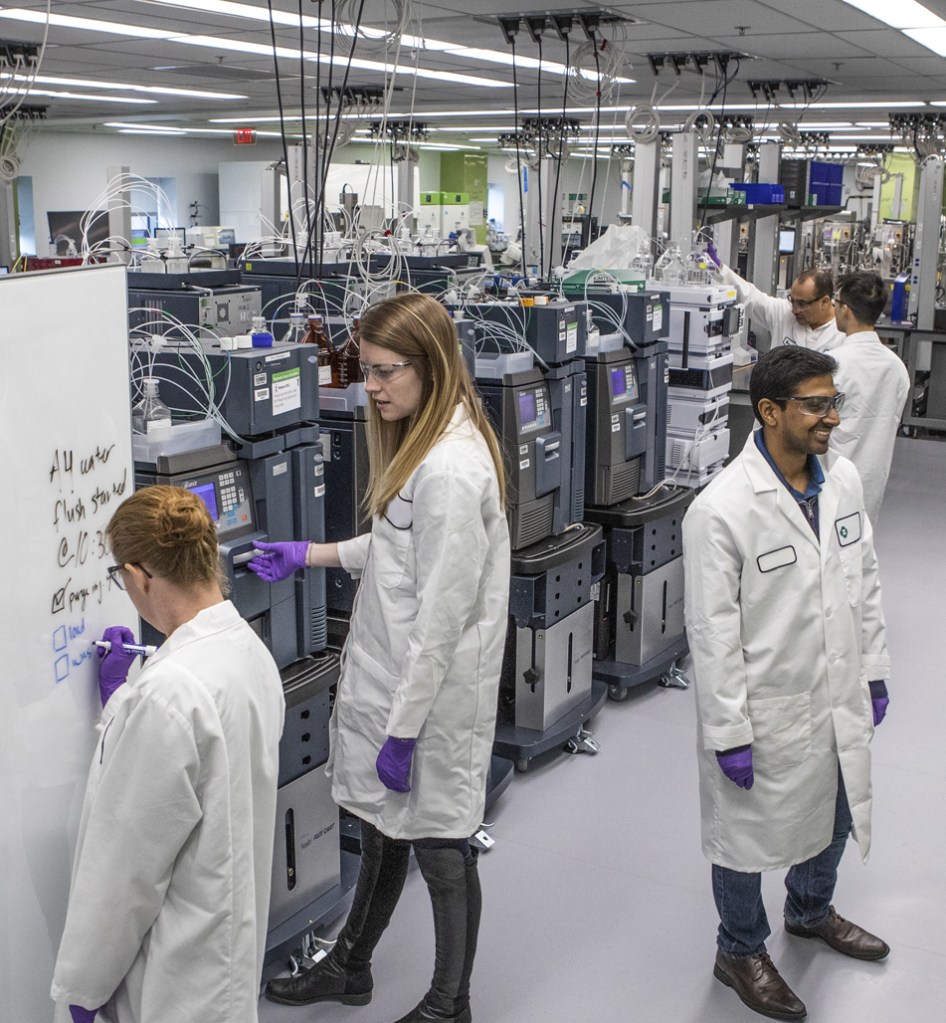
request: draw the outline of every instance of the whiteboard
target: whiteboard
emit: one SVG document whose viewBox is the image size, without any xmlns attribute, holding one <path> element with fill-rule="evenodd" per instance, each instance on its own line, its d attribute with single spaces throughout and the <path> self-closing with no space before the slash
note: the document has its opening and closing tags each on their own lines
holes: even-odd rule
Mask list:
<svg viewBox="0 0 946 1023">
<path fill-rule="evenodd" d="M 64 922 L 78 818 L 100 710 L 95 656 L 91 644 L 109 624 L 124 624 L 137 631 L 138 617 L 127 596 L 109 581 L 105 570 L 113 561 L 104 542 L 104 529 L 114 509 L 133 489 L 125 268 L 102 266 L 0 277 L 0 535 L 4 584 L 0 590 L 0 1023 L 49 1023 L 55 1011 L 48 992 Z"/>
</svg>

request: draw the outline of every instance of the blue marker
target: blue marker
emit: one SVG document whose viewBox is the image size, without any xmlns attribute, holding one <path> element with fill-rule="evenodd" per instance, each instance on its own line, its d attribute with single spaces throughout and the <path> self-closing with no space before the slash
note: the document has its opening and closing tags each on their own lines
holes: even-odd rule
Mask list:
<svg viewBox="0 0 946 1023">
<path fill-rule="evenodd" d="M 127 643 L 122 644 L 124 651 L 147 657 L 155 654 L 158 648 L 156 646 Z M 112 645 L 110 641 L 93 641 L 95 646 L 106 651 L 110 650 Z"/>
</svg>

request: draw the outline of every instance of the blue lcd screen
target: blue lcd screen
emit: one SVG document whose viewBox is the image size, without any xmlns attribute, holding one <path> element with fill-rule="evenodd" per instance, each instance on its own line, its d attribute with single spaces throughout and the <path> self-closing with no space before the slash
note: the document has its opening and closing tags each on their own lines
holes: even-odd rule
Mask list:
<svg viewBox="0 0 946 1023">
<path fill-rule="evenodd" d="M 522 427 L 534 423 L 538 418 L 537 406 L 535 393 L 531 392 L 523 392 L 518 395 L 519 405 L 520 420 Z"/>
<path fill-rule="evenodd" d="M 616 397 L 625 395 L 627 391 L 627 381 L 624 366 L 611 370 L 612 394 Z"/>
<path fill-rule="evenodd" d="M 192 487 L 188 489 L 202 500 L 207 507 L 212 519 L 216 523 L 219 517 L 214 483 L 210 482 Z"/>
</svg>

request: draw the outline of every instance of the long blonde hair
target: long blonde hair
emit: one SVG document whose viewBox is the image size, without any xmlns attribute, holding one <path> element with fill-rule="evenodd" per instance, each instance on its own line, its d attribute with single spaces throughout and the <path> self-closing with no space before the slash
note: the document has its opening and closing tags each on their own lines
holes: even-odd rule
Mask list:
<svg viewBox="0 0 946 1023">
<path fill-rule="evenodd" d="M 487 443 L 497 475 L 501 499 L 505 504 L 505 478 L 501 448 L 485 413 L 462 355 L 454 324 L 441 304 L 429 296 L 407 291 L 369 307 L 360 320 L 361 339 L 392 351 L 409 361 L 421 378 L 422 394 L 417 412 L 412 416 L 392 422 L 385 422 L 370 401 L 367 413 L 369 464 L 369 482 L 365 498 L 366 508 L 372 516 L 380 514 L 399 492 L 446 429 L 458 404 L 463 404 L 472 423 Z"/>
</svg>

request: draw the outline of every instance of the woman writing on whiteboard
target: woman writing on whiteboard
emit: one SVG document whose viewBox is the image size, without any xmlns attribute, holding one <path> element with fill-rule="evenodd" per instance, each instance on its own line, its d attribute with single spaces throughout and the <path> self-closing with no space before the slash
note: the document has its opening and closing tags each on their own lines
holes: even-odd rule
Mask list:
<svg viewBox="0 0 946 1023">
<path fill-rule="evenodd" d="M 361 582 L 352 613 L 331 727 L 330 773 L 334 800 L 361 819 L 362 864 L 350 913 L 332 951 L 311 970 L 296 977 L 271 981 L 266 990 L 272 1000 L 295 1005 L 329 1000 L 365 1005 L 372 996 L 371 957 L 401 894 L 412 846 L 433 904 L 436 956 L 432 984 L 419 1004 L 397 1022 L 470 1021 L 469 984 L 480 916 L 480 892 L 475 856 L 468 841 L 482 821 L 507 620 L 509 545 L 504 509 L 502 457 L 462 359 L 453 323 L 439 302 L 418 294 L 403 294 L 370 307 L 360 321 L 360 352 L 368 397 L 370 533 L 336 544 L 294 543 L 258 544 L 266 552 L 249 563 L 264 580 L 277 581 L 304 567 L 342 567 Z"/>
<path fill-rule="evenodd" d="M 128 594 L 140 615 L 168 638 L 135 679 L 122 685 L 134 657 L 122 645 L 133 638 L 128 630 L 115 627 L 105 633 L 112 646 L 100 663 L 100 686 L 104 707 L 82 810 L 68 909 L 52 987 L 53 1000 L 69 1007 L 74 1023 L 145 1023 L 174 1019 L 216 1023 L 256 1020 L 273 855 L 279 741 L 285 712 L 281 682 L 271 655 L 221 591 L 216 528 L 202 500 L 184 488 L 156 486 L 138 491 L 118 508 L 107 529 L 116 562 L 108 574 Z"/>
</svg>

